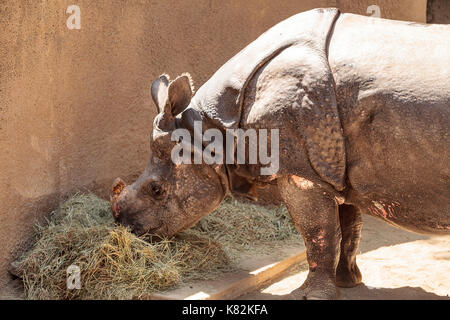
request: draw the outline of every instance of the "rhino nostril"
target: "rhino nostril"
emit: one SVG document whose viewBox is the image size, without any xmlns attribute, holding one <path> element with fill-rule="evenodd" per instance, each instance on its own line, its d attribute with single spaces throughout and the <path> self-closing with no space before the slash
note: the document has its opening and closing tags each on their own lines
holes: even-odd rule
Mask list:
<svg viewBox="0 0 450 320">
<path fill-rule="evenodd" d="M 118 203 L 114 204 L 114 216 L 117 220 L 119 217 L 119 208 L 117 204 Z"/>
<path fill-rule="evenodd" d="M 113 198 L 112 197 L 110 202 L 111 204 L 111 209 L 113 216 L 116 221 L 119 219 L 119 207 L 116 199 Z"/>
</svg>

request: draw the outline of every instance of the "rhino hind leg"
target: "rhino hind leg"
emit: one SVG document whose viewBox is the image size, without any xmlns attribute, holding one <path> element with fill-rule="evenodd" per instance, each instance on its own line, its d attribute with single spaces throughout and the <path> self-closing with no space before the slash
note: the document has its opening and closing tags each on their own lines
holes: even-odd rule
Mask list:
<svg viewBox="0 0 450 320">
<path fill-rule="evenodd" d="M 309 272 L 307 278 L 301 287 L 291 293 L 291 298 L 298 299 L 336 299 L 338 296 L 338 290 L 336 284 L 336 269 L 339 261 L 341 237 L 339 215 L 338 207 L 333 197 L 319 186 L 313 187 L 299 185 L 295 175 L 290 177 L 279 179 L 279 187 L 281 195 L 292 218 L 294 224 L 301 234 L 305 242 L 307 250 L 307 259 L 309 267 Z"/>
<path fill-rule="evenodd" d="M 343 205 L 339 206 L 339 217 L 342 237 L 341 244 L 341 249 L 339 262 L 336 271 L 336 284 L 340 287 L 346 287 L 348 288 L 353 287 L 361 283 L 362 278 L 361 273 L 356 263 L 356 255 L 359 243 L 361 237 L 362 221 L 360 212 L 353 206 L 347 205 Z"/>
</svg>

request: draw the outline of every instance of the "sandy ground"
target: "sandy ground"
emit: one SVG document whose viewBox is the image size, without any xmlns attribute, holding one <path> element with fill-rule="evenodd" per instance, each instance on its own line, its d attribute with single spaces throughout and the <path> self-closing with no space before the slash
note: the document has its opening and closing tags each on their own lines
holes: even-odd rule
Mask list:
<svg viewBox="0 0 450 320">
<path fill-rule="evenodd" d="M 363 275 L 363 284 L 353 288 L 340 289 L 340 299 L 450 299 L 450 236 L 433 237 L 411 233 L 398 229 L 370 216 L 363 216 L 364 224 L 362 238 L 357 262 Z M 280 280 L 261 290 L 243 296 L 239 299 L 288 299 L 288 294 L 302 284 L 307 274 L 307 268 L 304 264 L 299 269 Z"/>
</svg>

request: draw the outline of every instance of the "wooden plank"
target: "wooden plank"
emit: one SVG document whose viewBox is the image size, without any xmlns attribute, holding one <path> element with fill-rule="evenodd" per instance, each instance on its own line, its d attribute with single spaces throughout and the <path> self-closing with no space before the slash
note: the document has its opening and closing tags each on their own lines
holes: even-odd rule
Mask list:
<svg viewBox="0 0 450 320">
<path fill-rule="evenodd" d="M 231 284 L 227 289 L 210 296 L 205 300 L 233 299 L 258 289 L 272 281 L 276 280 L 290 270 L 295 265 L 306 260 L 306 250 L 300 253 L 281 261 L 254 271 L 251 275 L 241 280 Z"/>
<path fill-rule="evenodd" d="M 265 265 L 252 271 L 241 272 L 233 274 L 227 274 L 223 279 L 215 280 L 210 280 L 210 286 L 205 288 L 205 284 L 199 286 L 198 291 L 193 288 L 186 290 L 175 290 L 171 293 L 151 294 L 140 298 L 142 299 L 157 300 L 216 300 L 235 299 L 243 295 L 256 290 L 278 279 L 284 275 L 296 265 L 306 260 L 306 251 L 304 250 L 299 253 L 293 254 L 286 258 L 276 262 Z"/>
</svg>

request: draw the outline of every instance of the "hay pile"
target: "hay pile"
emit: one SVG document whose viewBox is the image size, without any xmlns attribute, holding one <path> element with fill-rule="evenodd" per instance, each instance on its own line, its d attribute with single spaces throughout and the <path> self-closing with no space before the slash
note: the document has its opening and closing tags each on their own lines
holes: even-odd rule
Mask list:
<svg viewBox="0 0 450 320">
<path fill-rule="evenodd" d="M 20 274 L 23 279 L 26 298 L 31 299 L 128 299 L 152 292 L 165 290 L 176 286 L 185 281 L 215 277 L 218 273 L 233 270 L 233 262 L 240 252 L 253 248 L 254 243 L 261 243 L 298 240 L 299 238 L 284 208 L 275 208 L 269 209 L 248 203 L 243 203 L 231 198 L 226 199 L 222 205 L 193 228 L 174 238 L 152 243 L 149 238 L 138 238 L 123 227 L 115 225 L 109 207 L 109 203 L 92 195 L 76 195 L 64 203 L 59 209 L 52 213 L 47 223 L 43 226 L 37 226 L 36 242 L 32 249 L 23 255 L 16 265 L 16 274 Z M 79 266 L 81 273 L 81 290 L 67 290 L 67 268 L 71 265 Z"/>
<path fill-rule="evenodd" d="M 240 201 L 232 197 L 227 197 L 215 211 L 205 217 L 194 227 L 189 232 L 196 235 L 208 237 L 218 242 L 227 254 L 234 259 L 242 252 L 250 250 L 254 252 L 263 251 L 267 251 L 268 245 L 272 246 L 283 245 L 289 243 L 298 243 L 302 241 L 300 235 L 294 226 L 287 210 L 284 206 L 276 207 L 266 207 L 246 201 Z"/>
</svg>

